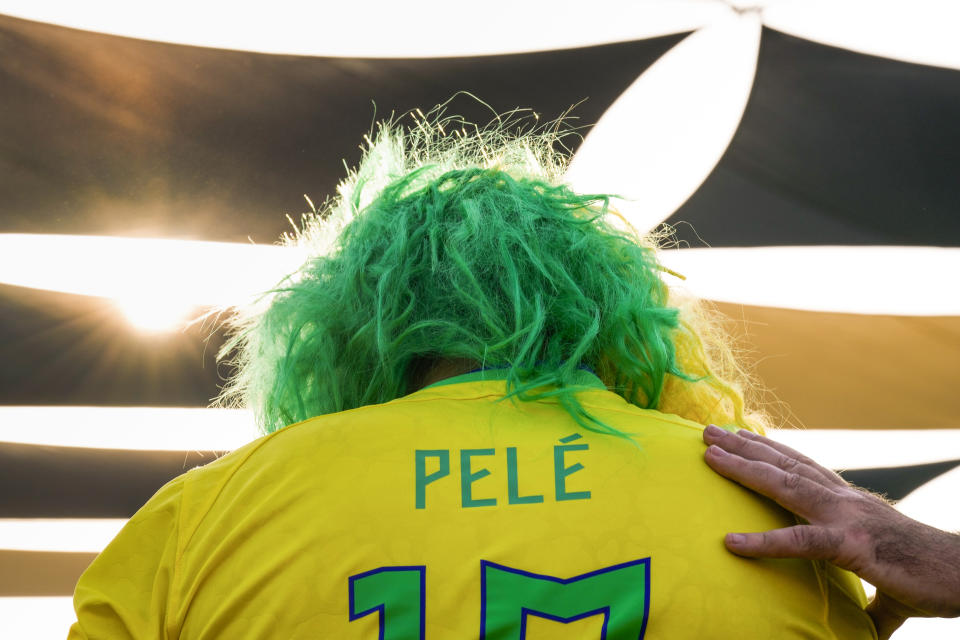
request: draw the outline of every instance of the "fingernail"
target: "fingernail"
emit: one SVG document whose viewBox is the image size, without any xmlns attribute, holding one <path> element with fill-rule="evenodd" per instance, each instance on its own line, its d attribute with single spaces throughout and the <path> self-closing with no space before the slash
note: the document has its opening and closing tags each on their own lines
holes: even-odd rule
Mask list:
<svg viewBox="0 0 960 640">
<path fill-rule="evenodd" d="M 728 534 L 726 537 L 727 543 L 735 546 L 739 546 L 745 544 L 745 536 L 741 534 Z"/>
<path fill-rule="evenodd" d="M 714 425 L 708 425 L 704 431 L 709 435 L 715 437 L 721 437 L 727 433 L 726 431 Z"/>
<path fill-rule="evenodd" d="M 728 455 L 726 451 L 715 445 L 708 446 L 708 453 L 714 456 L 718 457 L 722 457 Z"/>
</svg>

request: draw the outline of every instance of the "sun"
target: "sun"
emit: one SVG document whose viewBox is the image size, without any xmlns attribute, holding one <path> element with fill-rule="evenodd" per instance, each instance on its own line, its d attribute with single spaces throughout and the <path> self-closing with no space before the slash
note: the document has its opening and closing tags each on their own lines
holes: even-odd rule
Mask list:
<svg viewBox="0 0 960 640">
<path fill-rule="evenodd" d="M 186 327 L 196 309 L 192 304 L 171 297 L 161 296 L 157 297 L 147 296 L 141 297 L 128 297 L 116 299 L 115 303 L 129 322 L 138 329 L 146 333 L 163 333 L 181 330 Z"/>
</svg>

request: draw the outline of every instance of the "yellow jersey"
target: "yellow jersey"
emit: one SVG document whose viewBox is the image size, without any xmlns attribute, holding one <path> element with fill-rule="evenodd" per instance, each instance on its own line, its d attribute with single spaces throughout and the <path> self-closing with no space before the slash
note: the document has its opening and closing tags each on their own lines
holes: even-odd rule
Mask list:
<svg viewBox="0 0 960 640">
<path fill-rule="evenodd" d="M 701 425 L 631 405 L 599 385 L 580 394 L 582 404 L 597 418 L 633 436 L 633 440 L 581 430 L 556 401 L 504 401 L 505 383 L 489 371 L 454 378 L 393 401 L 311 419 L 277 431 L 168 483 L 138 512 L 82 576 L 75 590 L 76 621 L 70 639 L 350 638 L 390 640 L 600 638 L 609 640 L 823 638 L 850 640 L 876 638 L 858 579 L 826 563 L 792 560 L 748 560 L 731 555 L 722 545 L 725 532 L 763 530 L 792 525 L 794 517 L 770 502 L 714 474 L 702 460 Z"/>
</svg>

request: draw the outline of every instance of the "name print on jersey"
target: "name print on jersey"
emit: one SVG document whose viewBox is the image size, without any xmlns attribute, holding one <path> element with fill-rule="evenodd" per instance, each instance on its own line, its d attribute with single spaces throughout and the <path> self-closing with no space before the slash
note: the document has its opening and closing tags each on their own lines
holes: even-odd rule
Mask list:
<svg viewBox="0 0 960 640">
<path fill-rule="evenodd" d="M 494 448 L 450 450 L 446 449 L 415 449 L 414 461 L 415 471 L 415 509 L 426 509 L 428 486 L 446 479 L 451 482 L 451 459 L 459 461 L 460 500 L 462 508 L 489 507 L 505 502 L 509 505 L 539 504 L 544 502 L 544 494 L 520 495 L 520 472 L 516 447 L 507 447 L 500 452 Z M 567 485 L 568 477 L 585 468 L 581 462 L 571 462 L 571 454 L 589 451 L 589 444 L 570 444 L 582 437 L 579 433 L 559 439 L 559 443 L 553 446 L 553 472 L 554 498 L 556 502 L 591 499 L 591 490 L 572 490 Z M 477 497 L 474 493 L 474 482 L 492 474 L 490 470 L 482 466 L 484 457 L 506 456 L 506 479 L 507 495 L 498 497 L 492 496 Z M 436 471 L 427 472 L 428 459 L 437 465 Z"/>
</svg>

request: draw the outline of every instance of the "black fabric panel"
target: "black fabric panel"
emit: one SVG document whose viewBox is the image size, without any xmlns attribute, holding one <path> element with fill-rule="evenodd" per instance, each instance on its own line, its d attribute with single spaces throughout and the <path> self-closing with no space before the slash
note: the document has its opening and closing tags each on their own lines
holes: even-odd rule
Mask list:
<svg viewBox="0 0 960 640">
<path fill-rule="evenodd" d="M 822 45 L 767 29 L 763 31 L 756 80 L 741 124 L 720 164 L 696 193 L 668 221 L 672 223 L 686 222 L 678 227 L 678 237 L 694 246 L 740 246 L 826 244 L 888 244 L 960 246 L 960 172 L 960 71 L 901 62 Z"/>
<path fill-rule="evenodd" d="M 917 465 L 883 468 L 849 470 L 839 472 L 844 479 L 851 483 L 887 497 L 887 499 L 895 501 L 900 500 L 926 483 L 960 465 L 960 459 Z"/>
<path fill-rule="evenodd" d="M 360 158 L 358 146 L 376 118 L 440 104 L 459 91 L 470 91 L 498 111 L 528 106 L 550 121 L 581 101 L 574 114 L 582 125 L 593 125 L 629 84 L 684 35 L 569 50 L 511 55 L 436 59 L 357 59 L 270 55 L 164 44 L 80 31 L 0 16 L 0 199 L 3 203 L 0 232 L 135 235 L 271 243 L 290 227 L 283 214 L 305 211 L 304 193 L 320 204 L 344 175 L 343 159 L 352 165 Z M 462 96 L 449 109 L 483 124 L 493 118 L 490 109 Z"/>
<path fill-rule="evenodd" d="M 128 323 L 110 300 L 0 285 L 0 405 L 48 405 L 207 406 L 218 393 L 222 378 L 231 371 L 228 367 L 216 365 L 215 357 L 223 341 L 223 334 L 214 330 L 212 322 L 196 325 L 184 331 L 152 334 L 139 331 Z"/>
<path fill-rule="evenodd" d="M 0 518 L 129 518 L 165 483 L 192 468 L 213 461 L 217 454 L 210 452 L 155 451 L 117 450 L 0 443 L 0 484 L 4 489 L 0 494 Z M 137 425 L 131 424 L 130 429 L 136 429 Z"/>
</svg>

